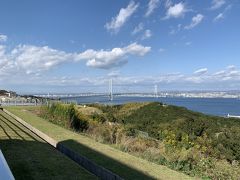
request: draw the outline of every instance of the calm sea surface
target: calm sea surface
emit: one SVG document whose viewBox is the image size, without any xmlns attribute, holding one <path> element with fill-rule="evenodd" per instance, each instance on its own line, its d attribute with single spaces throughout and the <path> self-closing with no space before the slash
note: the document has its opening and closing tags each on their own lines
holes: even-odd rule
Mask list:
<svg viewBox="0 0 240 180">
<path fill-rule="evenodd" d="M 215 98 L 183 98 L 161 97 L 157 98 L 151 97 L 126 97 L 120 96 L 114 97 L 114 101 L 109 101 L 107 96 L 97 96 L 95 97 L 88 97 L 68 98 L 61 99 L 64 101 L 68 101 L 77 102 L 78 104 L 91 103 L 115 104 L 121 104 L 129 102 L 151 102 L 156 101 L 161 102 L 172 105 L 181 106 L 185 107 L 191 110 L 201 112 L 207 114 L 221 116 L 226 116 L 228 113 L 232 115 L 240 115 L 240 99 Z"/>
</svg>

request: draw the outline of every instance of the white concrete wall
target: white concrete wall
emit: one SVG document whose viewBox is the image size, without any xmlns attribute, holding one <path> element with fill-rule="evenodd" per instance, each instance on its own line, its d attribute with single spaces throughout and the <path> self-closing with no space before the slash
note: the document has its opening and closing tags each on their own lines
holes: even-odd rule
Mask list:
<svg viewBox="0 0 240 180">
<path fill-rule="evenodd" d="M 10 169 L 8 166 L 8 165 L 0 149 L 0 179 L 3 180 L 12 180 L 16 179 L 14 178 Z"/>
</svg>

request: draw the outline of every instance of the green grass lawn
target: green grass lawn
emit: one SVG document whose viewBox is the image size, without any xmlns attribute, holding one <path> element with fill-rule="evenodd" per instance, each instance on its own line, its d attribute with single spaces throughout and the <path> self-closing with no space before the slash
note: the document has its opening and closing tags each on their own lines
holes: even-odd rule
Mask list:
<svg viewBox="0 0 240 180">
<path fill-rule="evenodd" d="M 192 178 L 181 173 L 170 169 L 164 166 L 158 165 L 136 157 L 120 151 L 108 145 L 103 144 L 96 142 L 92 139 L 83 135 L 76 133 L 58 126 L 40 118 L 28 111 L 25 110 L 30 109 L 36 107 L 7 107 L 7 111 L 8 110 L 21 118 L 36 128 L 45 133 L 54 139 L 64 144 L 80 154 L 85 156 L 93 161 L 98 164 L 106 168 L 119 175 L 125 179 L 192 179 Z"/>
<path fill-rule="evenodd" d="M 88 179 L 97 179 L 95 176 L 86 171 L 77 164 L 71 160 L 66 157 L 23 126 L 16 121 L 0 110 L 0 147 L 11 170 L 16 180 L 20 179 L 25 180 L 29 180 L 33 179 L 40 180 L 49 180 L 53 179 L 62 180 L 69 179 L 67 180 Z"/>
</svg>

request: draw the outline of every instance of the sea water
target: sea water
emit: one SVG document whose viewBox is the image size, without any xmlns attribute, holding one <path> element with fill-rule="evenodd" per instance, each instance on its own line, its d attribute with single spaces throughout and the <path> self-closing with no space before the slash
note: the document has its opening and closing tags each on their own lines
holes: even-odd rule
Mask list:
<svg viewBox="0 0 240 180">
<path fill-rule="evenodd" d="M 114 97 L 113 101 L 109 101 L 109 97 L 107 96 L 90 96 L 88 97 L 83 97 L 65 98 L 61 100 L 63 101 L 76 102 L 79 104 L 95 103 L 110 104 L 122 104 L 130 102 L 162 102 L 166 104 L 186 107 L 187 108 L 194 111 L 201 112 L 205 114 L 220 116 L 226 116 L 227 114 L 236 115 L 240 115 L 240 101 L 239 99 L 227 98 L 192 98 L 170 97 L 138 97 L 118 96 Z"/>
</svg>

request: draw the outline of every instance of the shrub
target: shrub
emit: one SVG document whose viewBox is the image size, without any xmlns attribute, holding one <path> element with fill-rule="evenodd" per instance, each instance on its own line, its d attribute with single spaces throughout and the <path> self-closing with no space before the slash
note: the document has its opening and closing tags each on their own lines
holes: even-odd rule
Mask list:
<svg viewBox="0 0 240 180">
<path fill-rule="evenodd" d="M 91 116 L 92 120 L 96 121 L 100 123 L 103 123 L 107 121 L 107 119 L 104 115 L 95 113 Z"/>
<path fill-rule="evenodd" d="M 220 133 L 218 135 L 213 142 L 213 146 L 214 146 L 217 153 L 217 156 L 222 159 L 226 159 L 231 162 L 235 160 L 240 160 L 240 140 L 239 142 L 240 136 L 240 128 L 238 127 L 233 127 L 231 128 L 225 129 Z"/>
<path fill-rule="evenodd" d="M 104 143 L 112 144 L 116 144 L 117 140 L 119 126 L 116 124 L 109 124 L 108 122 L 104 123 L 100 123 L 96 121 L 90 121 L 89 123 L 88 130 L 85 132 L 92 137 L 97 141 Z"/>
<path fill-rule="evenodd" d="M 76 131 L 83 131 L 87 129 L 88 127 L 88 122 L 86 118 L 75 110 L 75 108 L 73 104 L 68 105 L 64 105 L 59 103 L 53 103 L 48 106 L 45 106 L 41 107 L 41 111 L 40 116 L 47 119 L 52 122 L 61 126 L 72 129 Z"/>
<path fill-rule="evenodd" d="M 157 163 L 165 165 L 173 169 L 181 171 L 193 176 L 199 176 L 204 178 L 217 179 L 239 179 L 240 167 L 238 164 L 240 160 L 240 121 L 232 119 L 227 120 L 223 118 L 209 116 L 187 110 L 187 109 L 174 106 L 164 106 L 160 103 L 146 103 L 111 106 L 101 105 L 91 105 L 97 109 L 101 109 L 101 113 L 84 114 L 77 111 L 74 105 L 64 105 L 56 103 L 41 108 L 41 116 L 59 125 L 79 131 L 83 131 L 88 135 L 92 137 L 97 141 L 114 145 L 123 151 L 128 152 L 132 154 Z"/>
</svg>

